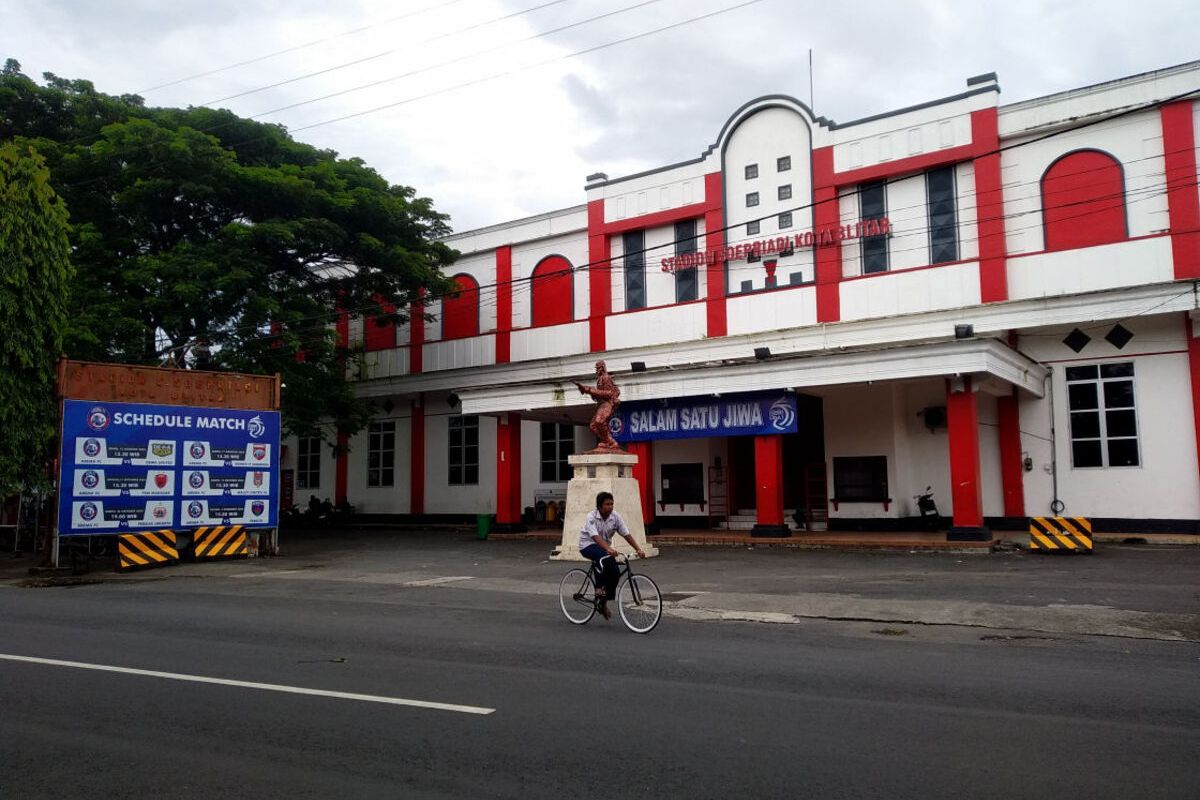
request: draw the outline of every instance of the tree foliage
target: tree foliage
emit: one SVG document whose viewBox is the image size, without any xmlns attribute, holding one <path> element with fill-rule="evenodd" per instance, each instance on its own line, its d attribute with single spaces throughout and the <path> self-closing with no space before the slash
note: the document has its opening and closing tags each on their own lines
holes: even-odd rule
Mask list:
<svg viewBox="0 0 1200 800">
<path fill-rule="evenodd" d="M 55 439 L 57 414 L 54 397 L 55 365 L 62 346 L 62 333 L 66 318 L 66 299 L 71 272 L 68 237 L 68 215 L 63 203 L 50 186 L 50 174 L 41 156 L 31 147 L 11 144 L 0 145 L 0 496 L 44 482 L 47 459 Z"/>
<path fill-rule="evenodd" d="M 447 218 L 409 187 L 392 185 L 363 162 L 292 140 L 283 127 L 245 120 L 228 111 L 203 108 L 147 108 L 138 96 L 109 96 L 87 82 L 45 74 L 42 86 L 23 74 L 11 59 L 0 74 L 0 137 L 31 141 L 45 154 L 56 184 L 72 211 L 71 246 L 77 274 L 72 286 L 65 350 L 74 358 L 152 364 L 169 357 L 178 364 L 283 375 L 285 424 L 293 431 L 316 434 L 319 420 L 333 420 L 347 433 L 359 429 L 368 417 L 344 377 L 354 354 L 338 348 L 333 331 L 335 307 L 375 316 L 390 312 L 380 298 L 406 310 L 423 287 L 436 294 L 447 289 L 442 270 L 457 254 L 437 241 L 449 232 Z M 198 341 L 208 344 L 184 358 L 188 346 Z"/>
</svg>

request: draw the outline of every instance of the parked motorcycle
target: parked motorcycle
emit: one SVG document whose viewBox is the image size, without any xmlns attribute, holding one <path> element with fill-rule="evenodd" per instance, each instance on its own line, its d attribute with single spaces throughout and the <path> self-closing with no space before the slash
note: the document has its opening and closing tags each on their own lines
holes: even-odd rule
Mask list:
<svg viewBox="0 0 1200 800">
<path fill-rule="evenodd" d="M 933 497 L 931 486 L 927 486 L 925 492 L 914 496 L 920 517 L 927 529 L 932 531 L 937 529 L 940 519 L 940 515 Z"/>
</svg>

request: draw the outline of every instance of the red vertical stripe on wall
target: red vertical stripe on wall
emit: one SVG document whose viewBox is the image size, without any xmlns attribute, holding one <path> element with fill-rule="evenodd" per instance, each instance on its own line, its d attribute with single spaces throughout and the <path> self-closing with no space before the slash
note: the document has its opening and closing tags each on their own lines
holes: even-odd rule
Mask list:
<svg viewBox="0 0 1200 800">
<path fill-rule="evenodd" d="M 588 202 L 589 280 L 589 344 L 591 352 L 599 352 L 606 349 L 606 319 L 612 312 L 611 248 L 609 237 L 604 228 L 605 218 L 605 201 L 601 199 Z"/>
<path fill-rule="evenodd" d="M 1169 219 L 1171 233 L 1175 278 L 1180 279 L 1200 278 L 1200 197 L 1197 190 L 1197 167 L 1193 101 L 1187 100 L 1164 105 L 1160 111 L 1163 140 Z"/>
<path fill-rule="evenodd" d="M 757 517 L 756 522 L 758 526 L 780 526 L 784 524 L 782 438 L 778 435 L 755 436 L 755 469 Z"/>
<path fill-rule="evenodd" d="M 726 264 L 723 257 L 706 264 L 706 300 L 707 334 L 709 338 L 727 335 Z M 725 246 L 723 199 L 723 179 L 720 171 L 705 175 L 705 248 L 708 253 L 723 253 Z"/>
<path fill-rule="evenodd" d="M 840 321 L 840 283 L 842 276 L 842 249 L 839 241 L 829 244 L 815 246 L 815 265 L 817 320 L 821 323 Z M 815 231 L 840 225 L 840 205 L 836 189 L 832 146 L 813 149 L 813 218 Z"/>
<path fill-rule="evenodd" d="M 633 477 L 638 481 L 643 520 L 647 525 L 654 521 L 655 517 L 653 474 L 653 442 L 649 441 L 629 442 L 626 446 L 629 453 L 637 456 L 638 460 L 633 469 Z"/>
<path fill-rule="evenodd" d="M 1188 345 L 1188 352 L 1192 392 L 1194 425 L 1197 448 L 1197 467 L 1200 471 L 1200 339 L 1197 338 L 1195 324 L 1188 313 L 1184 313 L 1185 334 Z"/>
<path fill-rule="evenodd" d="M 1024 517 L 1023 474 L 1018 395 L 1015 387 L 1011 395 L 997 399 L 999 448 L 1004 509 L 1004 517 Z"/>
<path fill-rule="evenodd" d="M 410 374 L 420 374 L 423 368 L 424 320 L 424 305 L 425 289 L 420 289 L 418 293 L 419 300 L 410 307 Z"/>
<path fill-rule="evenodd" d="M 510 362 L 511 346 L 511 333 L 513 326 L 513 318 L 512 249 L 510 245 L 497 248 L 495 255 L 496 291 L 496 339 L 495 343 L 496 363 L 506 363 Z"/>
<path fill-rule="evenodd" d="M 423 395 L 418 395 L 412 402 L 410 422 L 410 514 L 420 515 L 424 513 L 425 485 L 425 418 L 423 406 Z"/>
<path fill-rule="evenodd" d="M 337 452 L 335 466 L 335 503 L 340 504 L 346 501 L 348 488 L 348 436 L 344 433 L 339 431 L 337 435 Z"/>
<path fill-rule="evenodd" d="M 978 429 L 977 398 L 971 386 L 971 379 L 967 377 L 962 379 L 965 385 L 963 391 L 954 391 L 947 385 L 947 412 L 951 489 L 953 508 L 953 526 L 957 528 L 980 528 L 983 523 L 980 471 L 980 453 Z"/>
<path fill-rule="evenodd" d="M 974 111 L 971 115 L 973 150 L 976 154 L 974 165 L 976 192 L 976 209 L 979 244 L 979 258 L 981 301 L 987 303 L 1007 300 L 1006 248 L 1000 154 L 995 152 L 999 146 L 997 109 L 993 107 Z"/>
<path fill-rule="evenodd" d="M 509 413 L 499 418 L 497 426 L 497 473 L 496 520 L 498 524 L 515 524 L 521 522 L 521 416 L 516 413 Z"/>
</svg>

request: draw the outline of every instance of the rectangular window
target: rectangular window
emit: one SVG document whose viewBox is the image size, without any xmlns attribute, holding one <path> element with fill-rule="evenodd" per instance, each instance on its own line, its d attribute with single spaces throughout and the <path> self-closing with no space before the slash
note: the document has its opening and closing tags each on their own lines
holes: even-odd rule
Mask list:
<svg viewBox="0 0 1200 800">
<path fill-rule="evenodd" d="M 886 233 L 873 236 L 863 236 L 861 241 L 863 275 L 888 271 L 888 237 Z M 865 222 L 886 217 L 886 186 L 883 181 L 859 186 L 860 219 Z"/>
<path fill-rule="evenodd" d="M 1094 365 L 1069 367 L 1065 370 L 1070 418 L 1070 430 L 1073 467 L 1078 468 L 1139 466 L 1140 462 L 1134 388 L 1134 366 L 1132 361 Z"/>
<path fill-rule="evenodd" d="M 792 186 L 789 184 L 785 185 L 778 186 L 778 200 L 788 200 L 792 198 Z"/>
<path fill-rule="evenodd" d="M 479 427 L 478 416 L 453 416 L 448 418 L 449 426 L 449 445 L 448 456 L 449 470 L 448 481 L 449 485 L 477 485 L 479 481 Z"/>
<path fill-rule="evenodd" d="M 840 502 L 882 502 L 889 501 L 886 456 L 870 456 L 866 457 L 833 457 L 834 481 L 834 499 Z"/>
<path fill-rule="evenodd" d="M 692 266 L 675 272 L 676 292 L 676 302 L 686 302 L 698 299 L 698 282 L 699 266 Z M 697 224 L 695 219 L 675 223 L 676 256 L 698 252 Z"/>
<path fill-rule="evenodd" d="M 778 225 L 779 229 L 791 228 L 793 223 L 792 212 L 784 212 L 778 215 Z"/>
<path fill-rule="evenodd" d="M 791 160 L 790 156 L 784 156 L 777 159 L 777 172 L 783 172 L 791 169 Z"/>
<path fill-rule="evenodd" d="M 645 241 L 644 231 L 634 231 L 623 234 L 624 269 L 625 277 L 625 309 L 631 309 L 646 308 Z"/>
<path fill-rule="evenodd" d="M 958 260 L 958 249 L 955 186 L 955 169 L 952 165 L 927 172 L 926 177 L 928 204 L 928 222 L 930 234 L 930 264 L 936 264 Z"/>
<path fill-rule="evenodd" d="M 746 203 L 747 207 L 753 207 L 759 205 L 759 192 L 752 192 L 746 194 Z"/>
<path fill-rule="evenodd" d="M 367 487 L 394 487 L 395 447 L 395 420 L 379 422 L 371 422 L 368 427 L 367 468 Z"/>
<path fill-rule="evenodd" d="M 297 448 L 296 485 L 298 489 L 315 489 L 320 488 L 320 449 L 321 441 L 319 437 L 311 436 L 307 437 L 299 437 Z"/>
<path fill-rule="evenodd" d="M 541 481 L 546 482 L 558 482 L 571 480 L 572 470 L 566 459 L 575 452 L 574 426 L 569 424 L 544 422 L 540 424 L 541 468 Z"/>
<path fill-rule="evenodd" d="M 744 174 L 746 180 L 754 179 L 758 177 L 758 164 L 752 164 L 746 165 Z"/>
<path fill-rule="evenodd" d="M 661 474 L 661 502 L 665 503 L 696 504 L 703 503 L 705 499 L 704 465 L 700 463 L 684 463 L 682 464 L 662 464 L 660 468 Z"/>
<path fill-rule="evenodd" d="M 760 233 L 760 222 L 756 220 L 746 223 L 746 235 L 755 235 Z"/>
</svg>

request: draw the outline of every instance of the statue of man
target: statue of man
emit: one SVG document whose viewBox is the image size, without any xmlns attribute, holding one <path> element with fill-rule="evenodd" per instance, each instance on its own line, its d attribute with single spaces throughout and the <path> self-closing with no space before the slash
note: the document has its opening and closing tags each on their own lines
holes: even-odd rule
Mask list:
<svg viewBox="0 0 1200 800">
<path fill-rule="evenodd" d="M 612 437 L 608 424 L 609 420 L 619 404 L 620 391 L 607 371 L 605 361 L 596 361 L 596 383 L 594 387 L 589 387 L 575 381 L 575 384 L 581 393 L 589 395 L 597 402 L 598 406 L 589 424 L 589 428 L 597 438 L 598 443 L 594 452 L 621 452 L 621 448 Z"/>
</svg>

